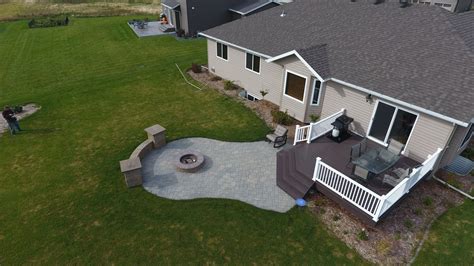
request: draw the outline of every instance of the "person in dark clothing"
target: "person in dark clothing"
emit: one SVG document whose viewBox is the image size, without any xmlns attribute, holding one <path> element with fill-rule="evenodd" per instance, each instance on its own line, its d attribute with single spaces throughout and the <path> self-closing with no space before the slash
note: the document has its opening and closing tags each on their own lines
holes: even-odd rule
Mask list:
<svg viewBox="0 0 474 266">
<path fill-rule="evenodd" d="M 18 122 L 14 112 L 9 106 L 5 106 L 5 107 L 2 113 L 3 118 L 6 120 L 10 129 L 11 134 L 13 135 L 20 131 L 21 130 Z"/>
</svg>

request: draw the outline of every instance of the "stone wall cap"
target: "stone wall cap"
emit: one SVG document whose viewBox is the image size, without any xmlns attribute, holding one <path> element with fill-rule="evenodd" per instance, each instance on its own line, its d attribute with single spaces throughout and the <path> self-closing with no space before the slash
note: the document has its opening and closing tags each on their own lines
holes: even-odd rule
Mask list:
<svg viewBox="0 0 474 266">
<path fill-rule="evenodd" d="M 154 125 L 145 129 L 145 130 L 148 134 L 155 135 L 162 132 L 166 131 L 166 129 L 160 125 L 159 124 L 155 124 L 157 125 Z"/>
<path fill-rule="evenodd" d="M 120 164 L 121 172 L 125 172 L 134 170 L 139 169 L 141 169 L 142 166 L 139 158 L 137 157 L 133 158 L 132 158 L 125 160 L 120 161 Z"/>
</svg>

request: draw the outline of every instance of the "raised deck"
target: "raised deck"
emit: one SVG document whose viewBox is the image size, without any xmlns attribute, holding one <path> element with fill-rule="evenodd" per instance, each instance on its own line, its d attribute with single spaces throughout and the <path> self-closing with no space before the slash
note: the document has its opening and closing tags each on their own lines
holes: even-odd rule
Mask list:
<svg viewBox="0 0 474 266">
<path fill-rule="evenodd" d="M 335 142 L 325 136 L 320 137 L 309 144 L 303 143 L 298 144 L 292 148 L 280 151 L 277 156 L 277 184 L 290 195 L 295 198 L 300 198 L 304 196 L 314 183 L 312 180 L 314 172 L 316 158 L 320 157 L 324 162 L 347 176 L 352 178 L 365 187 L 380 195 L 388 193 L 393 187 L 382 182 L 384 172 L 365 182 L 361 180 L 352 174 L 353 169 L 353 165 L 349 163 L 351 147 L 360 142 L 363 138 L 353 134 L 350 138 L 340 143 Z M 407 157 L 403 156 L 393 167 L 395 168 L 400 167 L 404 168 L 413 167 L 420 163 Z M 369 140 L 368 148 L 379 145 Z"/>
</svg>

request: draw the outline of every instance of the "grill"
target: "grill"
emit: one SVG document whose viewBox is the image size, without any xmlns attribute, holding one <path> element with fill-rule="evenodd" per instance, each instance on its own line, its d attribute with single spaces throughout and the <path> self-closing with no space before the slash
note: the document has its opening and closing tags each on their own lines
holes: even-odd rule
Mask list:
<svg viewBox="0 0 474 266">
<path fill-rule="evenodd" d="M 345 140 L 351 136 L 349 132 L 349 125 L 353 122 L 353 118 L 349 117 L 345 115 L 342 115 L 336 119 L 331 125 L 333 126 L 333 130 L 332 131 L 328 137 L 335 141 L 339 143 Z"/>
</svg>

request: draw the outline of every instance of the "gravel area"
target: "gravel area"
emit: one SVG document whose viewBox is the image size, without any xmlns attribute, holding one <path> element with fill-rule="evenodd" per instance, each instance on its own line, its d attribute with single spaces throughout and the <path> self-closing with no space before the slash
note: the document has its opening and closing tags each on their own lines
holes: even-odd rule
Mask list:
<svg viewBox="0 0 474 266">
<path fill-rule="evenodd" d="M 23 111 L 20 113 L 16 114 L 17 119 L 20 120 L 26 117 L 31 115 L 40 109 L 42 107 L 40 107 L 35 104 L 28 104 L 24 106 L 23 107 Z M 0 135 L 1 137 L 2 133 L 6 132 L 9 130 L 7 121 L 0 116 Z M 3 107 L 1 107 L 2 112 L 3 111 Z M 21 123 L 20 126 L 21 128 Z"/>
<path fill-rule="evenodd" d="M 225 142 L 202 138 L 187 138 L 171 142 L 162 148 L 154 151 L 145 157 L 142 163 L 143 179 L 143 187 L 148 191 L 158 196 L 178 200 L 201 198 L 222 198 L 238 200 L 255 206 L 259 208 L 279 212 L 286 212 L 294 206 L 294 200 L 276 185 L 276 154 L 279 149 L 275 149 L 272 145 L 264 141 L 247 143 L 241 143 Z M 202 153 L 205 158 L 204 166 L 195 173 L 188 173 L 177 171 L 175 165 L 178 155 L 184 150 L 193 150 Z"/>
</svg>

